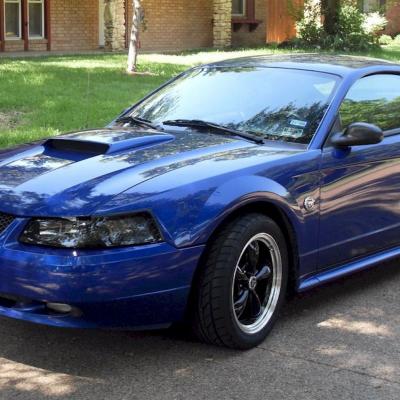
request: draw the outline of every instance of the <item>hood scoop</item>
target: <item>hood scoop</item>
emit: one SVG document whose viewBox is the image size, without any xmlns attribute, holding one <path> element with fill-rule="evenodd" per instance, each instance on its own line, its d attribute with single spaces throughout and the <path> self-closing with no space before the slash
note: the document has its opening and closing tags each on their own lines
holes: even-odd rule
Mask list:
<svg viewBox="0 0 400 400">
<path fill-rule="evenodd" d="M 98 141 L 92 135 L 89 141 L 87 138 L 72 137 L 60 137 L 47 140 L 43 145 L 47 153 L 48 152 L 74 153 L 88 156 L 107 155 L 144 147 L 150 146 L 173 140 L 175 137 L 170 134 L 160 134 L 141 136 L 137 135 L 127 138 L 122 136 L 121 140 L 119 140 L 117 133 L 112 140 L 102 140 L 101 134 Z"/>
<path fill-rule="evenodd" d="M 82 140 L 64 139 L 48 139 L 44 144 L 45 149 L 48 151 L 57 151 L 71 153 L 80 153 L 90 155 L 98 155 L 105 154 L 109 151 L 110 147 L 107 143 L 99 143 Z"/>
</svg>

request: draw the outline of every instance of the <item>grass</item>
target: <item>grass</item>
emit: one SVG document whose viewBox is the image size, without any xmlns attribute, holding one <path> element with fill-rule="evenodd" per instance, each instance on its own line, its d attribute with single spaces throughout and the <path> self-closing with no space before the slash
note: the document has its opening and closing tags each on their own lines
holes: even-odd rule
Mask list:
<svg viewBox="0 0 400 400">
<path fill-rule="evenodd" d="M 174 55 L 151 54 L 142 56 L 140 60 L 140 70 L 151 72 L 151 75 L 139 75 L 132 77 L 125 74 L 124 70 L 126 56 L 109 54 L 14 59 L 10 58 L 0 58 L 0 148 L 27 142 L 73 130 L 104 126 L 124 109 L 167 80 L 192 65 L 215 61 L 227 58 L 261 54 L 282 54 L 284 50 L 265 48 L 255 49 L 241 49 L 234 51 L 200 51 L 186 52 Z M 396 61 L 400 61 L 400 46 L 392 46 L 363 55 Z"/>
<path fill-rule="evenodd" d="M 185 66 L 143 62 L 140 67 L 153 74 L 131 77 L 124 73 L 124 55 L 100 55 L 98 56 L 84 56 L 25 59 L 0 59 L 0 148 L 34 140 L 72 130 L 104 126 L 124 109 L 161 84 L 166 80 L 184 70 Z"/>
</svg>

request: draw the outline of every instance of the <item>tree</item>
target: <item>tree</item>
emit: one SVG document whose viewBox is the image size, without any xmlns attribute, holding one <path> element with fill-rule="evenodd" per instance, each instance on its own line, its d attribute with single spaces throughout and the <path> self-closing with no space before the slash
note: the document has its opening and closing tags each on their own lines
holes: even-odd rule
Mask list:
<svg viewBox="0 0 400 400">
<path fill-rule="evenodd" d="M 135 74 L 137 71 L 137 59 L 139 47 L 139 38 L 140 28 L 142 17 L 142 13 L 141 0 L 132 0 L 133 6 L 133 12 L 131 32 L 129 44 L 128 62 L 127 69 L 128 74 Z"/>
<path fill-rule="evenodd" d="M 308 0 L 299 2 L 294 0 L 288 0 L 288 7 L 289 11 L 296 21 L 303 21 L 314 23 L 318 15 L 320 21 L 323 16 L 323 25 L 322 27 L 324 32 L 329 35 L 335 35 L 337 32 L 337 28 L 339 16 L 340 8 L 344 0 Z"/>
<path fill-rule="evenodd" d="M 336 33 L 340 7 L 341 0 L 321 0 L 322 13 L 324 17 L 324 28 L 325 32 L 329 35 L 335 35 Z"/>
</svg>

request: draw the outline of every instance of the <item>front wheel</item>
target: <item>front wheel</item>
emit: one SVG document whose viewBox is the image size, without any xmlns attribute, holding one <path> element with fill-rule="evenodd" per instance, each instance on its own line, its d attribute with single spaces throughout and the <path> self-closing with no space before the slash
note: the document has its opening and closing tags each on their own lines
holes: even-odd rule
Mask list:
<svg viewBox="0 0 400 400">
<path fill-rule="evenodd" d="M 249 349 L 262 342 L 272 328 L 285 297 L 288 277 L 288 267 L 287 248 L 283 234 L 275 222 L 271 219 L 261 214 L 248 214 L 227 225 L 220 233 L 209 250 L 199 277 L 193 323 L 195 332 L 200 339 L 205 342 L 239 349 Z"/>
</svg>

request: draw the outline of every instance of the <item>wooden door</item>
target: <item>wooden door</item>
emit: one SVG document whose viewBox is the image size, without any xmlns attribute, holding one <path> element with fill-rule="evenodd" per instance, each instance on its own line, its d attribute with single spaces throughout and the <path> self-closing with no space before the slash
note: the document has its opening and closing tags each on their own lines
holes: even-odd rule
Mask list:
<svg viewBox="0 0 400 400">
<path fill-rule="evenodd" d="M 267 25 L 267 37 L 266 39 L 267 43 L 279 43 L 294 38 L 296 34 L 295 25 L 295 21 L 290 10 L 289 2 L 292 2 L 294 7 L 300 7 L 304 4 L 304 0 L 267 0 L 267 19 L 266 17 Z"/>
</svg>

